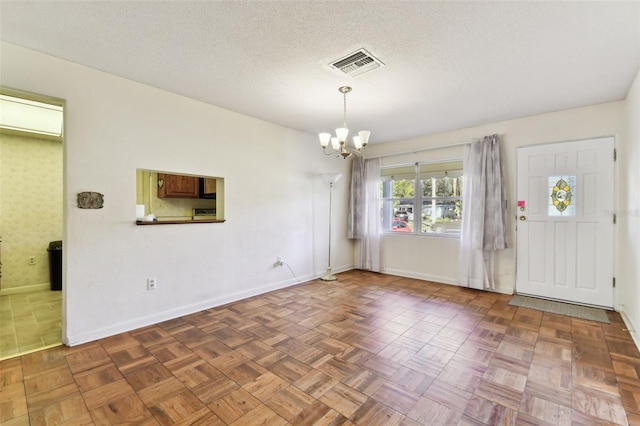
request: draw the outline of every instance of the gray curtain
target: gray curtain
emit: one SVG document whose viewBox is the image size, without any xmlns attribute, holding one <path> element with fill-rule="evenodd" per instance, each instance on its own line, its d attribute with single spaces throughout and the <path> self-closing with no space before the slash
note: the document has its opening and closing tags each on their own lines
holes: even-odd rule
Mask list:
<svg viewBox="0 0 640 426">
<path fill-rule="evenodd" d="M 361 157 L 355 157 L 352 163 L 348 228 L 348 238 L 356 239 L 355 250 L 355 268 L 377 272 L 381 272 L 381 226 L 379 181 L 380 183 L 380 157 L 366 160 Z"/>
<path fill-rule="evenodd" d="M 363 203 L 364 193 L 364 163 L 365 161 L 363 157 L 355 157 L 352 162 L 352 166 L 350 188 L 349 206 L 348 227 L 348 239 L 361 239 L 363 235 L 363 227 L 364 223 L 363 216 L 364 201 Z"/>
<path fill-rule="evenodd" d="M 459 283 L 464 286 L 481 289 L 495 289 L 495 251 L 507 248 L 506 235 L 506 204 L 503 174 L 498 135 L 491 135 L 465 146 L 464 160 L 463 203 L 463 219 L 459 263 Z"/>
</svg>

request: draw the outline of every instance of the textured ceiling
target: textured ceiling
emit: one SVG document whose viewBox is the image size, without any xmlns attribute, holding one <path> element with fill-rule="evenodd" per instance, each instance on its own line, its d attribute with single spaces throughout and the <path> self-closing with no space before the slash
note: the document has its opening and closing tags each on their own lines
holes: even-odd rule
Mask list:
<svg viewBox="0 0 640 426">
<path fill-rule="evenodd" d="M 581 106 L 624 99 L 640 66 L 640 2 L 512 2 L 276 1 L 121 2 L 113 1 L 1 1 L 0 6 L 0 36 L 2 40 L 271 122 L 313 134 L 335 128 L 342 123 L 342 96 L 336 88 L 347 84 L 354 88 L 348 96 L 348 123 L 351 130 L 371 129 L 373 143 L 400 139 Z M 356 77 L 344 76 L 326 66 L 330 62 L 363 46 L 387 65 Z"/>
</svg>

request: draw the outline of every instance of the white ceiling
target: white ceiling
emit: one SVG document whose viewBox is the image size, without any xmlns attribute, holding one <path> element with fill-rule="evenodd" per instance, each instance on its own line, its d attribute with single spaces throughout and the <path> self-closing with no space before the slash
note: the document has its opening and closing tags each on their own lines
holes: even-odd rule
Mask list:
<svg viewBox="0 0 640 426">
<path fill-rule="evenodd" d="M 371 143 L 389 141 L 599 103 L 624 99 L 640 66 L 640 2 L 566 2 L 555 1 L 533 2 L 307 1 L 219 1 L 169 2 L 139 1 L 0 1 L 0 36 L 2 40 L 311 134 L 334 129 L 342 123 L 342 96 L 336 88 L 345 84 L 354 87 L 348 98 L 348 124 L 352 130 L 371 129 Z M 356 77 L 348 77 L 330 69 L 327 64 L 363 46 L 387 65 Z"/>
</svg>

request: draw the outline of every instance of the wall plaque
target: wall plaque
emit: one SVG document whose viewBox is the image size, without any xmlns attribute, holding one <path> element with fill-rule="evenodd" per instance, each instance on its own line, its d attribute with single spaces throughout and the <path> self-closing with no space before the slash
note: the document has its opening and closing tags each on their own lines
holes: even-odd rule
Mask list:
<svg viewBox="0 0 640 426">
<path fill-rule="evenodd" d="M 100 193 L 96 192 L 83 192 L 78 194 L 78 207 L 84 209 L 98 209 L 103 208 L 104 199 L 104 195 Z"/>
</svg>

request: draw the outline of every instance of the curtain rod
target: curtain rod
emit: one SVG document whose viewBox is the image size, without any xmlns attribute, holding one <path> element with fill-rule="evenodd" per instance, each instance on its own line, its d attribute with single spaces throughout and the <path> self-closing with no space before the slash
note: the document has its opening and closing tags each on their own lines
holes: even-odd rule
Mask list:
<svg viewBox="0 0 640 426">
<path fill-rule="evenodd" d="M 385 154 L 370 156 L 365 156 L 365 159 L 379 158 L 395 156 L 410 154 L 415 154 L 415 153 L 427 151 L 439 149 L 443 149 L 453 147 L 461 146 L 469 144 L 473 141 L 479 139 L 472 139 L 472 140 L 464 142 L 457 143 L 446 145 L 435 146 L 431 147 L 416 149 L 400 152 Z"/>
</svg>

